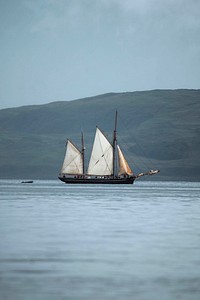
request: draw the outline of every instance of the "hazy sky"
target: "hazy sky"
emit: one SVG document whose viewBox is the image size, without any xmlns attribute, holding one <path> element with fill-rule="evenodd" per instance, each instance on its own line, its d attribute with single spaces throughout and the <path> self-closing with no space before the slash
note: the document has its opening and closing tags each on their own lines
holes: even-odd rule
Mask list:
<svg viewBox="0 0 200 300">
<path fill-rule="evenodd" d="M 110 92 L 120 92 L 153 89 L 200 88 L 200 0 L 0 0 L 0 108 L 43 103 L 60 100 L 70 100 Z"/>
</svg>

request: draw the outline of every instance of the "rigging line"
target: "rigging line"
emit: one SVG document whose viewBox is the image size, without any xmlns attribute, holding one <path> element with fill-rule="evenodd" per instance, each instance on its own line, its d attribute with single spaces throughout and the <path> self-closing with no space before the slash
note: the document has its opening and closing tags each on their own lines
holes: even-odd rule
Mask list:
<svg viewBox="0 0 200 300">
<path fill-rule="evenodd" d="M 103 158 L 106 164 L 108 170 L 112 173 L 112 170 L 111 170 L 105 157 L 105 155 L 110 149 L 109 147 L 104 153 L 103 149 L 100 139 L 99 135 L 98 137 L 99 139 L 102 152 L 103 153 L 100 159 Z M 107 141 L 106 135 L 105 137 L 104 133 L 103 132 L 103 134 Z M 112 147 L 111 143 L 110 146 L 111 147 Z M 110 143 L 109 140 L 108 142 Z"/>
<path fill-rule="evenodd" d="M 123 151 L 125 154 L 125 156 L 129 156 L 131 161 L 134 166 L 138 168 L 138 170 L 142 171 L 141 166 L 138 165 L 133 157 L 134 156 L 130 156 L 130 152 L 127 150 L 128 148 L 127 144 L 125 143 L 125 139 L 121 137 L 121 136 L 119 133 L 120 139 L 120 140 L 124 141 L 125 148 L 124 146 Z M 142 163 L 145 168 L 149 168 L 149 165 L 148 167 L 144 160 L 140 159 L 142 158 L 137 155 L 138 160 L 142 162 Z"/>
<path fill-rule="evenodd" d="M 72 140 L 67 139 L 66 146 L 68 141 L 80 154 L 82 152 L 77 148 L 79 147 L 75 146 L 76 145 L 72 142 L 70 141 Z"/>
<path fill-rule="evenodd" d="M 110 172 L 111 174 L 112 172 L 112 170 L 111 170 L 105 157 L 105 155 L 109 150 L 108 148 L 101 157 L 100 159 L 103 158 L 106 164 L 107 168 Z"/>
<path fill-rule="evenodd" d="M 78 156 L 79 158 L 79 154 L 77 154 L 76 157 L 73 158 L 69 163 L 64 166 L 68 167 L 73 161 L 74 163 L 74 159 L 75 161 Z M 77 163 L 74 164 L 77 166 Z"/>
<path fill-rule="evenodd" d="M 133 169 L 133 173 L 135 173 L 135 169 L 134 171 L 135 167 L 141 172 L 142 170 L 140 166 L 132 159 L 131 159 L 133 166 L 136 166 L 132 168 L 131 166 L 131 169 Z M 124 148 L 123 150 L 123 154 L 124 152 L 126 157 L 127 156 L 129 155 L 126 155 L 127 151 L 124 151 Z"/>
<path fill-rule="evenodd" d="M 74 163 L 75 167 L 75 171 L 76 171 L 78 175 L 79 173 L 79 165 L 76 163 Z M 67 173 L 66 172 L 66 174 L 67 174 Z M 73 173 L 72 172 L 72 174 L 73 174 Z M 80 172 L 80 174 L 81 174 L 81 173 Z"/>
<path fill-rule="evenodd" d="M 106 129 L 106 134 L 99 128 L 98 128 L 104 135 L 111 145 L 112 145 L 110 141 L 112 140 L 112 134 L 113 134 L 111 130 L 109 130 L 113 128 L 113 119 L 110 117 L 113 116 L 113 108 L 111 108 L 103 111 L 100 111 L 101 115 L 103 116 L 103 120 L 105 120 L 108 122 L 105 122 L 107 130 Z M 114 111 L 118 110 L 118 106 L 117 104 L 114 110 Z M 102 116 L 100 120 L 102 123 Z M 112 119 L 112 123 L 111 121 Z"/>
<path fill-rule="evenodd" d="M 121 134 L 118 134 L 119 138 L 119 140 L 123 141 L 124 148 L 123 146 L 123 152 L 124 152 L 126 157 L 130 157 L 130 159 L 129 161 L 131 161 L 133 166 L 134 166 L 133 170 L 134 168 L 135 170 L 135 166 L 139 171 L 142 171 L 141 166 L 140 166 L 136 163 L 134 157 L 133 159 L 132 155 L 130 156 L 130 152 L 127 150 L 128 148 L 126 140 L 123 138 Z M 140 157 L 139 160 L 140 162 L 141 160 L 145 168 L 149 168 L 145 163 L 145 161 L 144 163 Z M 128 153 L 129 155 L 127 155 Z"/>
<path fill-rule="evenodd" d="M 98 134 L 99 142 L 101 143 L 99 143 L 101 147 L 102 155 L 100 159 L 103 158 L 106 164 L 108 170 L 111 172 L 111 169 L 110 169 L 108 164 L 105 158 L 106 151 L 107 153 L 110 149 L 109 147 L 104 153 L 101 141 L 99 136 Z"/>
<path fill-rule="evenodd" d="M 143 147 L 141 146 L 140 145 L 137 141 L 137 140 L 134 136 L 134 140 L 137 146 L 145 158 L 146 156 L 146 155 L 144 151 L 143 152 Z M 129 134 L 129 136 L 132 136 L 132 134 L 130 130 L 126 125 L 123 119 L 121 117 L 120 119 L 120 123 L 122 120 L 122 123 Z M 144 160 L 140 158 L 141 161 L 145 167 L 150 168 Z M 152 166 L 156 166 L 155 165 L 151 159 L 149 157 L 148 159 Z"/>
<path fill-rule="evenodd" d="M 99 144 L 101 148 L 102 156 L 101 154 L 100 158 L 97 159 L 92 169 L 99 163 L 102 158 L 104 158 L 105 163 L 106 163 L 107 168 L 110 172 L 113 170 L 111 170 L 105 157 L 105 154 L 111 149 L 109 148 L 105 151 L 103 151 L 103 149 L 99 135 L 98 133 Z M 103 132 L 98 128 L 99 130 L 103 135 L 106 140 L 110 143 L 109 141 Z M 111 147 L 112 147 L 111 143 L 110 146 Z"/>
<path fill-rule="evenodd" d="M 106 164 L 108 170 L 111 172 L 113 170 L 111 170 L 105 157 L 105 154 L 111 149 L 109 148 L 105 151 L 103 151 L 103 149 L 101 141 L 99 136 L 98 134 L 99 143 L 101 148 L 102 154 L 100 158 L 96 161 L 95 165 L 103 158 Z M 105 135 L 103 136 L 107 139 L 105 136 Z"/>
</svg>

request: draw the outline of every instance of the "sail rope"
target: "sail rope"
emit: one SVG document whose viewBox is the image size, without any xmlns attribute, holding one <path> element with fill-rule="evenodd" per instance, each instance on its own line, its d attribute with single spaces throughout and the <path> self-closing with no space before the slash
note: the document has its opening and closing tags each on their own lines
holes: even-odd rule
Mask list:
<svg viewBox="0 0 200 300">
<path fill-rule="evenodd" d="M 111 166 L 112 158 L 111 154 L 112 152 L 112 145 L 106 136 L 103 131 L 96 127 L 96 131 L 92 150 L 88 167 L 88 174 L 99 175 L 111 175 L 112 173 L 112 164 Z"/>
<path fill-rule="evenodd" d="M 76 157 L 75 157 L 70 161 L 68 161 L 70 162 L 65 165 L 65 169 L 67 167 L 74 162 L 74 166 L 75 165 L 78 171 L 79 167 L 78 169 L 78 164 L 73 161 L 75 161 L 78 156 L 78 153 Z M 65 174 L 64 172 L 63 174 Z"/>
<path fill-rule="evenodd" d="M 120 124 L 122 124 L 129 136 L 132 136 L 132 134 L 130 130 L 124 120 L 120 117 Z M 135 136 L 134 138 L 134 141 L 140 152 L 144 157 L 146 156 L 143 148 L 136 140 Z M 150 168 L 148 164 L 147 166 L 146 160 L 145 162 L 141 157 L 141 156 L 138 157 L 138 155 L 136 156 L 140 159 L 137 160 L 140 160 L 145 168 L 149 169 Z M 131 160 L 133 164 L 134 165 L 135 165 L 138 170 L 142 171 L 141 167 L 136 163 L 132 157 L 131 156 Z M 128 147 L 127 143 L 124 138 L 123 138 L 121 134 L 118 134 L 119 137 L 120 135 L 120 140 L 122 140 L 126 148 L 127 150 L 128 148 Z M 150 163 L 152 168 L 154 165 L 154 164 L 151 160 L 151 159 L 148 158 L 148 159 Z"/>
<path fill-rule="evenodd" d="M 112 170 L 111 170 L 105 157 L 105 155 L 109 150 L 108 148 L 107 151 L 104 152 L 103 149 L 101 141 L 99 137 L 98 135 L 98 137 L 100 146 L 101 146 L 102 155 L 101 156 L 96 162 L 95 165 L 102 159 L 100 158 L 104 158 L 104 160 L 109 171 L 112 173 Z"/>
</svg>

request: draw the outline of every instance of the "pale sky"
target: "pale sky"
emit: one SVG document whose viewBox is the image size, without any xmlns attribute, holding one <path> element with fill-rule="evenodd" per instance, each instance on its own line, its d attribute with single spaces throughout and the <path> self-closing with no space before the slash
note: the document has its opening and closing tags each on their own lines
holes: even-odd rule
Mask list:
<svg viewBox="0 0 200 300">
<path fill-rule="evenodd" d="M 71 100 L 111 92 L 120 92 L 155 89 L 200 88 L 200 0 L 0 0 L 0 108 L 46 103 L 54 101 Z"/>
</svg>

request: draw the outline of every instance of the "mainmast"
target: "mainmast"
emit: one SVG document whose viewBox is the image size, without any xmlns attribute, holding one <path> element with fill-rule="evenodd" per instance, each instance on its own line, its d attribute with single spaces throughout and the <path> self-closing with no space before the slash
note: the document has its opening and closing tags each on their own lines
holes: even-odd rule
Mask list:
<svg viewBox="0 0 200 300">
<path fill-rule="evenodd" d="M 84 152 L 85 148 L 84 145 L 84 141 L 83 130 L 82 132 L 82 136 L 81 141 L 82 139 L 82 151 L 81 149 L 82 156 L 83 170 L 83 177 L 85 174 L 85 165 Z"/>
<path fill-rule="evenodd" d="M 116 147 L 117 135 L 117 131 L 116 133 L 117 129 L 117 109 L 116 111 L 115 118 L 115 122 L 113 136 L 113 178 L 115 178 L 115 169 L 116 153 Z"/>
</svg>

